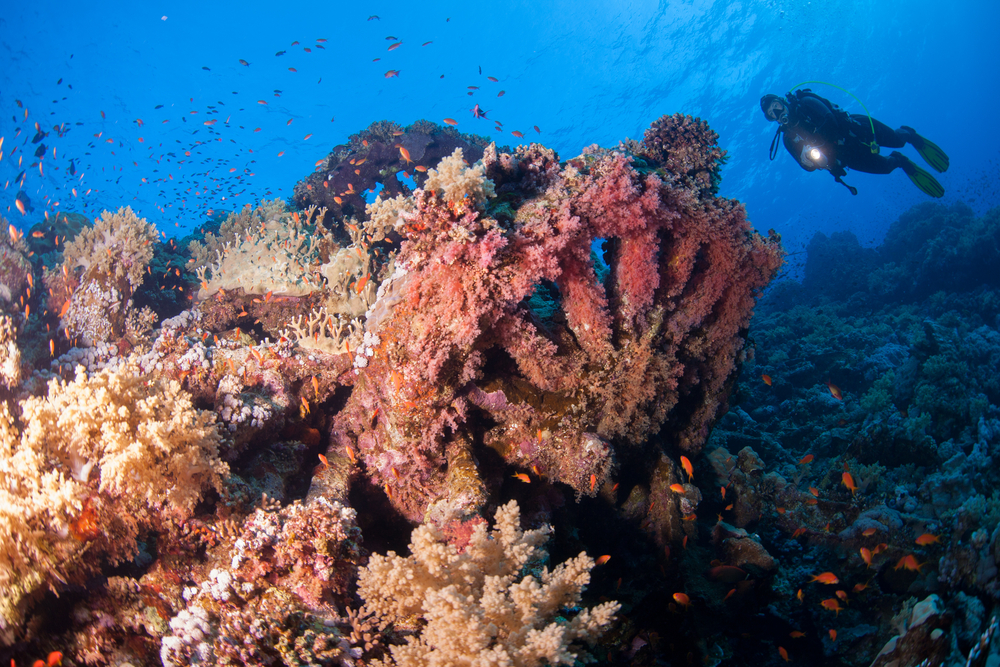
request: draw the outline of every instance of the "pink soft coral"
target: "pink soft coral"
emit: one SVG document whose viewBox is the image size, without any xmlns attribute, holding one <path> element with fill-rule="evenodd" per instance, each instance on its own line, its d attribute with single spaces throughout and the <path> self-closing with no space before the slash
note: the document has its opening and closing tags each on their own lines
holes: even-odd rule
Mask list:
<svg viewBox="0 0 1000 667">
<path fill-rule="evenodd" d="M 697 452 L 726 402 L 730 380 L 742 355 L 745 333 L 756 297 L 781 265 L 782 251 L 776 234 L 766 239 L 753 232 L 739 203 L 713 197 L 698 178 L 681 177 L 648 154 L 638 168 L 630 153 L 593 148 L 559 168 L 552 152 L 534 144 L 508 156 L 488 149 L 484 161 L 497 197 L 488 203 L 472 197 L 450 202 L 441 192 L 417 191 L 410 212 L 403 215 L 408 237 L 395 261 L 407 269 L 405 299 L 377 324 L 378 343 L 333 431 L 340 448 L 359 444 L 367 472 L 411 520 L 418 521 L 433 503 L 461 510 L 477 509 L 486 496 L 471 448 L 480 441 L 494 450 L 508 463 L 574 487 L 580 493 L 594 494 L 615 468 L 615 447 L 640 443 L 667 426 L 664 441 L 690 453 Z M 712 174 L 721 153 L 710 147 L 678 144 L 667 154 L 661 141 L 660 155 L 700 157 L 696 171 Z M 710 137 L 701 125 L 688 123 L 678 140 Z M 606 244 L 605 265 L 592 254 L 599 238 Z"/>
</svg>

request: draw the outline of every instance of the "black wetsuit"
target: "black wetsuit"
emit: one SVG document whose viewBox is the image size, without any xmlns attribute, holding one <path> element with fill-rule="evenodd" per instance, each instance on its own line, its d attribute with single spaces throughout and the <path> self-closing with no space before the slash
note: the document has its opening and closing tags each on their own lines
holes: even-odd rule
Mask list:
<svg viewBox="0 0 1000 667">
<path fill-rule="evenodd" d="M 800 90 L 787 96 L 789 120 L 782 128 L 784 146 L 805 170 L 829 169 L 838 181 L 846 174 L 845 168 L 873 174 L 887 174 L 902 165 L 898 159 L 872 152 L 870 145 L 874 124 L 874 138 L 879 147 L 902 148 L 909 137 L 905 130 L 894 130 L 883 123 L 862 114 L 849 114 L 827 100 L 806 90 Z M 810 160 L 806 146 L 817 148 L 822 157 L 817 161 Z"/>
</svg>

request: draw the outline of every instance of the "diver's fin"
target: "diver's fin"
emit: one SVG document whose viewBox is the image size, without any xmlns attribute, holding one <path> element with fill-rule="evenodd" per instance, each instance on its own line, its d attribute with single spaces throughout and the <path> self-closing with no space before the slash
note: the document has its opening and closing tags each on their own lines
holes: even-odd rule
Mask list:
<svg viewBox="0 0 1000 667">
<path fill-rule="evenodd" d="M 908 158 L 895 150 L 891 156 L 899 160 L 900 166 L 913 183 L 921 190 L 930 196 L 938 199 L 944 195 L 944 187 L 928 172 L 919 167 Z"/>
<path fill-rule="evenodd" d="M 933 168 L 939 172 L 945 172 L 948 168 L 950 164 L 949 158 L 945 152 L 934 143 L 918 134 L 914 129 L 907 126 L 902 126 L 911 133 L 912 138 L 909 141 L 917 150 L 923 159 Z"/>
</svg>

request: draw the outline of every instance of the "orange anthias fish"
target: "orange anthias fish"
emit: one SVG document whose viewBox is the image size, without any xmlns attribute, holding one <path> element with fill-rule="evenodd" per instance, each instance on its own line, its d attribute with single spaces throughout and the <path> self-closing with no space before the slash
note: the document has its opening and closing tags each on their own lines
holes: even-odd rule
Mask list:
<svg viewBox="0 0 1000 667">
<path fill-rule="evenodd" d="M 871 566 L 873 555 L 870 549 L 863 547 L 860 550 L 860 554 L 867 567 L 870 568 Z"/>
<path fill-rule="evenodd" d="M 834 585 L 839 583 L 839 579 L 834 573 L 830 572 L 825 572 L 818 575 L 813 576 L 810 582 L 816 582 L 830 585 Z"/>
<path fill-rule="evenodd" d="M 443 121 L 446 124 L 454 126 L 457 126 L 458 122 L 455 120 L 451 118 L 444 118 Z"/>
<path fill-rule="evenodd" d="M 684 470 L 687 474 L 689 478 L 689 481 L 693 479 L 693 466 L 691 462 L 687 457 L 682 455 L 680 459 L 681 464 Z"/>
<path fill-rule="evenodd" d="M 673 594 L 673 599 L 680 605 L 685 608 L 690 605 L 690 600 L 689 596 L 682 592 L 678 592 Z"/>
<path fill-rule="evenodd" d="M 791 661 L 790 660 L 787 650 L 784 647 L 780 646 L 778 648 L 778 652 L 781 658 L 782 658 L 787 662 Z"/>
<path fill-rule="evenodd" d="M 687 492 L 685 488 L 682 484 L 673 484 L 668 487 L 672 491 L 679 494 L 683 494 Z"/>
<path fill-rule="evenodd" d="M 761 378 L 765 384 L 765 385 L 770 386 L 772 386 L 772 378 L 767 374 L 762 374 Z"/>
<path fill-rule="evenodd" d="M 913 554 L 910 554 L 900 559 L 894 568 L 895 571 L 905 567 L 906 570 L 920 572 L 920 570 L 924 564 L 918 562 Z"/>
<path fill-rule="evenodd" d="M 527 474 L 523 473 L 517 473 L 512 476 L 516 478 L 525 483 L 529 483 L 531 482 L 530 478 Z"/>
<path fill-rule="evenodd" d="M 840 389 L 835 385 L 828 380 L 827 379 L 826 384 L 831 394 L 834 398 L 838 400 L 842 400 L 842 394 Z"/>
<path fill-rule="evenodd" d="M 404 147 L 400 145 L 399 149 L 401 156 L 405 161 L 408 164 L 414 161 L 411 159 L 409 151 Z"/>
<path fill-rule="evenodd" d="M 801 638 L 806 636 L 804 632 L 798 631 L 793 631 L 788 635 L 792 638 Z"/>
<path fill-rule="evenodd" d="M 839 613 L 842 609 L 839 604 L 838 600 L 835 598 L 831 598 L 824 600 L 820 603 L 823 608 L 828 610 L 835 611 L 839 617 Z"/>
<path fill-rule="evenodd" d="M 598 566 L 606 564 L 610 560 L 611 556 L 606 554 L 599 557 L 595 560 L 595 565 L 599 565 Z"/>
<path fill-rule="evenodd" d="M 929 545 L 933 543 L 940 543 L 940 536 L 934 534 L 926 533 L 919 536 L 915 541 L 916 544 L 920 546 L 925 546 Z"/>
<path fill-rule="evenodd" d="M 857 488 L 852 476 L 849 472 L 843 472 L 842 475 L 842 484 L 852 492 L 852 496 L 856 494 Z"/>
<path fill-rule="evenodd" d="M 519 138 L 523 138 L 524 134 L 518 131 L 512 131 L 512 135 Z"/>
<path fill-rule="evenodd" d="M 803 458 L 799 460 L 798 465 L 805 465 L 812 462 L 814 459 L 814 454 L 806 454 Z"/>
</svg>

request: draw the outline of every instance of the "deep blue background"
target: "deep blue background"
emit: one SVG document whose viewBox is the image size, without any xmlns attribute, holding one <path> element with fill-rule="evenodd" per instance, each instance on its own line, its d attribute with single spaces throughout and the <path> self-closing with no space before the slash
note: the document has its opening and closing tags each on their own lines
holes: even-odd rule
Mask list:
<svg viewBox="0 0 1000 667">
<path fill-rule="evenodd" d="M 766 156 L 775 125 L 765 122 L 757 104 L 763 92 L 783 93 L 799 82 L 816 79 L 841 85 L 863 101 L 874 116 L 892 126 L 912 125 L 951 154 L 952 169 L 939 177 L 947 191 L 945 203 L 962 199 L 979 212 L 999 204 L 997 115 L 1000 75 L 1000 3 L 850 0 L 708 2 L 356 3 L 33 2 L 6 3 L 0 21 L 0 136 L 4 136 L 0 184 L 28 168 L 24 187 L 36 209 L 24 217 L 14 208 L 14 183 L 0 193 L 0 212 L 24 229 L 41 218 L 43 209 L 93 212 L 128 204 L 170 236 L 202 224 L 207 210 L 233 209 L 267 196 L 282 196 L 337 144 L 375 120 L 458 119 L 460 130 L 492 136 L 499 144 L 519 142 L 509 132 L 516 129 L 570 158 L 590 143 L 612 146 L 625 137 L 640 138 L 648 124 L 664 113 L 685 112 L 708 119 L 730 157 L 723 176 L 722 194 L 743 200 L 757 229 L 777 228 L 793 253 L 817 231 L 854 230 L 865 244 L 877 244 L 890 223 L 909 207 L 927 199 L 899 171 L 886 177 L 851 173 L 846 180 L 861 191 L 853 198 L 826 173 L 806 174 L 784 152 L 772 163 Z M 33 163 L 34 122 L 47 132 L 61 122 L 73 127 L 64 137 L 47 136 L 42 177 Z M 854 113 L 862 111 L 857 102 L 834 88 L 813 87 Z M 474 119 L 470 110 L 477 103 L 505 125 L 500 135 L 491 121 Z M 77 177 L 67 175 L 68 158 L 76 158 Z M 390 53 L 388 35 L 403 41 Z M 401 70 L 398 78 L 384 78 L 389 69 Z M 911 146 L 903 150 L 920 162 Z"/>
</svg>

